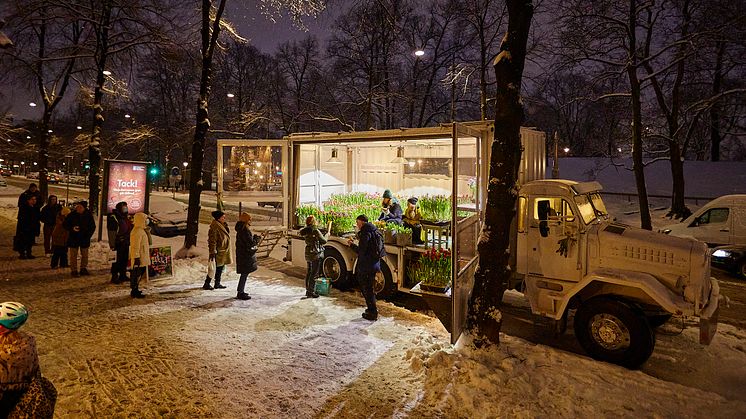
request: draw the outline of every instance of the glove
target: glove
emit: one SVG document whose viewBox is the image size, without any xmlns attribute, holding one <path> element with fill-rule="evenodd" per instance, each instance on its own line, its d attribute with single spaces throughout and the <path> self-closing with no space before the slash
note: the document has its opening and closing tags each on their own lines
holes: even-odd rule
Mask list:
<svg viewBox="0 0 746 419">
<path fill-rule="evenodd" d="M 134 262 L 134 266 L 137 267 L 139 267 L 141 264 L 141 259 L 139 258 L 135 258 Z"/>
<path fill-rule="evenodd" d="M 210 254 L 209 256 L 209 260 L 211 261 L 216 259 L 216 254 Z"/>
</svg>

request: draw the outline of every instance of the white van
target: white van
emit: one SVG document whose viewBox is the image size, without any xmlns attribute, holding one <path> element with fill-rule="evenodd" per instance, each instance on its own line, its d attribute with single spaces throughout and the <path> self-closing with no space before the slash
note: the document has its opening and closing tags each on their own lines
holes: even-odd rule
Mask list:
<svg viewBox="0 0 746 419">
<path fill-rule="evenodd" d="M 680 223 L 663 227 L 659 232 L 681 237 L 691 237 L 704 242 L 711 246 L 733 244 L 746 245 L 746 193 L 737 195 L 727 195 L 712 200 Z"/>
</svg>

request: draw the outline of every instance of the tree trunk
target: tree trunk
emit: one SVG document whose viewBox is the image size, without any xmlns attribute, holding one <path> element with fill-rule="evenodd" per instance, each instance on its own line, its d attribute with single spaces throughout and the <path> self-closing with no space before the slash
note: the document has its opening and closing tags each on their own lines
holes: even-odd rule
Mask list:
<svg viewBox="0 0 746 419">
<path fill-rule="evenodd" d="M 94 102 L 93 106 L 94 114 L 92 133 L 88 150 L 90 167 L 88 180 L 89 186 L 89 208 L 94 214 L 98 214 L 98 207 L 100 191 L 99 185 L 101 166 L 101 150 L 100 146 L 104 120 L 102 103 L 105 80 L 104 72 L 106 67 L 108 55 L 109 28 L 112 9 L 112 5 L 110 1 L 105 1 L 102 5 L 102 13 L 100 27 L 97 31 L 97 54 L 95 58 L 97 71 L 96 84 L 94 91 Z"/>
<path fill-rule="evenodd" d="M 669 143 L 670 153 L 670 161 L 672 177 L 672 205 L 670 215 L 676 219 L 688 217 L 692 212 L 686 207 L 684 197 L 685 191 L 684 168 L 684 164 L 681 153 L 681 149 L 677 141 Z"/>
<path fill-rule="evenodd" d="M 637 32 L 637 0 L 630 0 L 628 40 L 630 60 L 626 70 L 629 78 L 633 116 L 632 127 L 632 145 L 633 171 L 635 176 L 640 212 L 641 228 L 645 229 L 652 230 L 652 226 L 645 179 L 642 146 L 642 121 L 641 98 L 641 89 L 639 80 L 637 74 L 637 68 L 638 64 L 636 30 Z"/>
<path fill-rule="evenodd" d="M 184 245 L 187 249 L 196 245 L 199 226 L 199 217 L 201 209 L 201 194 L 203 187 L 202 177 L 204 156 L 204 148 L 207 135 L 210 125 L 208 110 L 208 101 L 210 96 L 213 52 L 219 35 L 220 23 L 226 0 L 221 0 L 214 17 L 214 23 L 209 16 L 212 6 L 212 0 L 202 0 L 202 25 L 201 29 L 202 45 L 202 62 L 199 97 L 197 107 L 195 132 L 192 145 L 189 186 L 190 186 L 187 219 L 187 228 Z"/>
<path fill-rule="evenodd" d="M 720 108 L 719 101 L 716 101 L 712 106 L 710 110 L 710 126 L 711 148 L 711 161 L 715 162 L 720 160 L 720 146 L 722 139 L 720 128 Z M 720 94 L 721 88 L 721 84 L 723 76 L 722 71 L 723 56 L 725 51 L 725 42 L 721 40 L 716 43 L 716 64 L 713 79 L 712 93 L 714 97 Z"/>
<path fill-rule="evenodd" d="M 525 59 L 527 41 L 534 8 L 531 1 L 519 0 L 507 0 L 508 16 L 508 29 L 494 64 L 497 83 L 496 94 L 495 138 L 492 144 L 487 191 L 487 201 L 484 224 L 478 242 L 479 263 L 474 280 L 474 287 L 470 299 L 467 320 L 467 327 L 478 347 L 498 344 L 501 321 L 499 309 L 507 280 L 511 272 L 510 264 L 510 226 L 515 214 L 516 184 L 521 155 L 520 129 L 524 114 L 520 98 L 520 90 Z"/>
</svg>

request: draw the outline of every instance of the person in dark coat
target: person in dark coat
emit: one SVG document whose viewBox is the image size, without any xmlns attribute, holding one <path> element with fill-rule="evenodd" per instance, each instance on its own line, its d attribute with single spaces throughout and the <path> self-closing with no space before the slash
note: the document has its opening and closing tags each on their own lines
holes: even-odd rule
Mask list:
<svg viewBox="0 0 746 419">
<path fill-rule="evenodd" d="M 40 219 L 43 224 L 44 247 L 45 255 L 52 254 L 51 241 L 52 232 L 56 224 L 57 216 L 63 207 L 58 202 L 58 198 L 54 195 L 50 195 L 45 206 L 41 210 Z"/>
<path fill-rule="evenodd" d="M 19 207 L 18 212 L 16 233 L 15 242 L 15 249 L 20 253 L 20 259 L 33 259 L 36 257 L 32 255 L 32 247 L 35 241 L 35 237 L 39 236 L 40 230 L 39 212 L 36 206 L 36 197 L 29 194 L 27 199 L 23 205 Z"/>
<path fill-rule="evenodd" d="M 69 267 L 68 260 L 68 255 L 67 242 L 69 234 L 67 230 L 64 227 L 64 220 L 71 212 L 70 207 L 64 206 L 57 216 L 56 224 L 52 232 L 51 245 L 52 251 L 51 264 L 51 268 L 55 270 L 58 266 L 61 268 L 65 268 Z"/>
<path fill-rule="evenodd" d="M 33 206 L 39 211 L 44 204 L 44 201 L 40 191 L 39 191 L 38 187 L 35 183 L 31 183 L 26 191 L 23 192 L 19 197 L 18 203 L 18 207 L 21 207 L 24 203 L 28 201 L 29 197 L 34 196 L 36 199 L 36 204 Z"/>
<path fill-rule="evenodd" d="M 111 282 L 117 284 L 129 281 L 126 274 L 129 256 L 130 240 L 130 234 L 133 228 L 133 224 L 129 217 L 127 203 L 123 201 L 116 204 L 114 211 L 107 217 L 107 229 L 109 233 L 110 243 L 110 248 L 116 251 L 116 260 L 112 263 L 111 270 Z"/>
<path fill-rule="evenodd" d="M 300 230 L 299 234 L 304 238 L 306 244 L 305 251 L 305 257 L 307 264 L 307 272 L 305 280 L 306 288 L 306 297 L 311 298 L 318 298 L 319 294 L 315 292 L 315 281 L 321 272 L 322 262 L 324 258 L 324 244 L 328 241 L 328 236 L 322 235 L 316 225 L 315 217 L 312 215 L 306 218 L 306 227 Z"/>
<path fill-rule="evenodd" d="M 240 275 L 237 290 L 237 299 L 242 300 L 248 300 L 252 297 L 245 292 L 245 287 L 249 274 L 257 270 L 258 268 L 256 256 L 257 247 L 261 239 L 260 236 L 252 234 L 250 230 L 251 220 L 251 216 L 244 212 L 239 215 L 239 220 L 236 225 L 236 271 Z"/>
<path fill-rule="evenodd" d="M 381 271 L 380 259 L 376 241 L 376 235 L 380 235 L 375 225 L 369 222 L 365 215 L 359 215 L 356 220 L 357 226 L 359 231 L 357 235 L 358 243 L 356 244 L 351 240 L 348 241 L 349 245 L 358 254 L 357 259 L 355 273 L 361 292 L 365 299 L 367 308 L 361 316 L 368 320 L 373 321 L 377 320 L 378 315 L 376 303 L 376 298 L 373 288 L 376 273 Z M 383 240 L 379 236 L 378 240 Z"/>
<path fill-rule="evenodd" d="M 87 269 L 88 259 L 88 253 L 91 242 L 91 238 L 95 230 L 95 220 L 85 201 L 80 201 L 75 206 L 75 210 L 65 218 L 64 227 L 69 233 L 67 245 L 69 250 L 71 273 L 74 278 L 80 275 L 90 275 Z M 78 263 L 77 258 L 79 252 L 81 254 L 80 267 L 80 271 L 78 271 Z"/>
<path fill-rule="evenodd" d="M 396 224 L 401 225 L 403 212 L 398 200 L 394 198 L 392 192 L 388 189 L 384 190 L 382 205 L 383 208 L 378 220 Z"/>
</svg>

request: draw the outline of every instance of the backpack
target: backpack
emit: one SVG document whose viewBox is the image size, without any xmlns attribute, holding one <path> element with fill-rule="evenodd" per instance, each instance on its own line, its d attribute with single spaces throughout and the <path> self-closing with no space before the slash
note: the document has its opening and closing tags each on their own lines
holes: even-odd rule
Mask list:
<svg viewBox="0 0 746 419">
<path fill-rule="evenodd" d="M 387 255 L 384 244 L 384 239 L 381 230 L 377 229 L 372 236 L 374 244 L 375 253 L 379 259 L 384 259 Z"/>
</svg>

